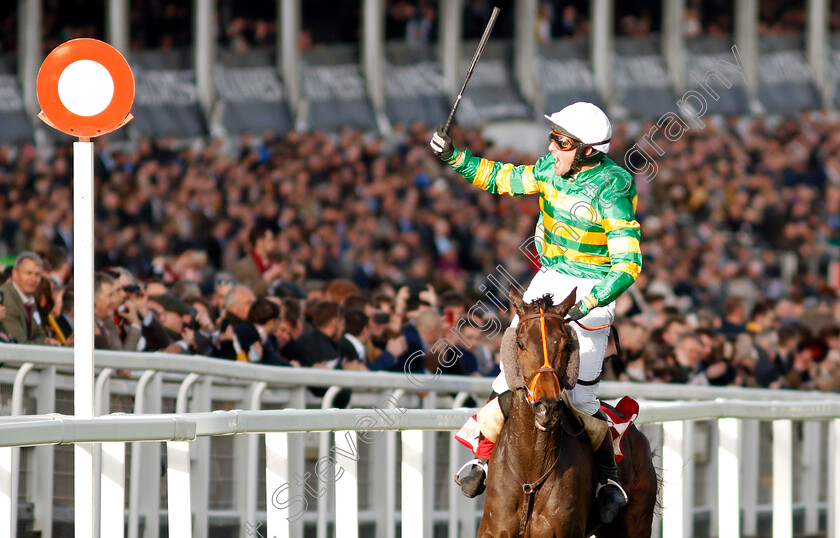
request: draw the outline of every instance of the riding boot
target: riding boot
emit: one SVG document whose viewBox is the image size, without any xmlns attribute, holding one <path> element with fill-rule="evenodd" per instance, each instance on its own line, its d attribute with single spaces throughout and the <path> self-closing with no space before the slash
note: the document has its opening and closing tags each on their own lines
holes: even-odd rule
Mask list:
<svg viewBox="0 0 840 538">
<path fill-rule="evenodd" d="M 606 524 L 612 522 L 621 507 L 627 504 L 628 498 L 620 483 L 612 442 L 612 436 L 608 433 L 604 437 L 599 447 L 595 450 L 594 455 L 595 462 L 598 472 L 599 483 L 596 489 L 596 497 L 602 522 Z M 606 416 L 600 409 L 593 417 L 606 421 Z"/>
<path fill-rule="evenodd" d="M 492 394 L 487 404 L 460 429 L 455 436 L 457 440 L 472 450 L 476 458 L 465 463 L 459 470 L 454 479 L 461 488 L 464 495 L 469 498 L 474 498 L 485 491 L 485 482 L 488 472 L 488 463 L 496 441 L 509 412 L 513 394 L 507 391 L 500 396 Z"/>
<path fill-rule="evenodd" d="M 455 481 L 461 488 L 463 494 L 469 498 L 473 498 L 483 493 L 486 488 L 485 482 L 488 470 L 488 459 L 478 458 L 469 461 L 462 466 L 456 474 Z M 462 472 L 465 468 L 469 469 L 462 476 Z"/>
</svg>

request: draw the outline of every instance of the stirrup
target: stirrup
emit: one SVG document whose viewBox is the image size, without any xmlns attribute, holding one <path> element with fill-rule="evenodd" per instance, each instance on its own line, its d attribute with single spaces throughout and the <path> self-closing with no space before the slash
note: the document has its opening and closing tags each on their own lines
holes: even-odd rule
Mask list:
<svg viewBox="0 0 840 538">
<path fill-rule="evenodd" d="M 469 498 L 474 498 L 484 492 L 486 488 L 485 482 L 488 472 L 488 466 L 486 461 L 478 458 L 466 462 L 459 470 L 454 479 L 457 485 L 461 487 L 462 493 Z M 470 467 L 462 482 L 461 475 L 463 470 Z"/>
<path fill-rule="evenodd" d="M 488 465 L 486 461 L 479 458 L 475 458 L 471 460 L 466 462 L 456 473 L 454 479 L 457 485 L 461 486 L 460 476 L 462 471 L 469 466 L 474 465 L 483 469 L 486 477 L 489 471 Z"/>
<path fill-rule="evenodd" d="M 595 495 L 597 499 L 602 488 L 606 487 L 610 485 L 615 486 L 619 490 L 622 495 L 623 499 L 621 506 L 623 506 L 627 503 L 629 498 L 621 485 L 616 481 L 612 479 L 608 478 L 605 483 L 599 483 L 596 489 Z"/>
</svg>

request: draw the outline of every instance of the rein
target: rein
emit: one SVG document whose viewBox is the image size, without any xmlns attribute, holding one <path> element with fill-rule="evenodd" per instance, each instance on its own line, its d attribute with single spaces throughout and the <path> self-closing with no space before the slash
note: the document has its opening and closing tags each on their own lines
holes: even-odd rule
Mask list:
<svg viewBox="0 0 840 538">
<path fill-rule="evenodd" d="M 519 528 L 519 536 L 524 537 L 527 526 L 533 506 L 533 502 L 536 491 L 540 488 L 559 462 L 561 455 L 558 450 L 558 455 L 542 476 L 532 483 L 527 483 L 521 477 L 511 463 L 511 458 L 504 458 L 509 468 L 514 474 L 523 490 L 523 510 Z"/>
<path fill-rule="evenodd" d="M 533 392 L 539 377 L 542 373 L 551 373 L 558 391 L 562 393 L 562 387 L 556 369 L 550 365 L 548 354 L 545 322 L 545 318 L 560 319 L 567 325 L 572 321 L 566 321 L 565 316 L 552 313 L 546 313 L 541 306 L 539 312 L 534 314 L 520 318 L 519 323 L 520 328 L 527 321 L 539 319 L 544 363 L 542 367 L 538 369 L 530 382 L 526 382 L 526 400 L 531 407 L 535 404 Z M 513 466 L 511 459 L 505 458 L 508 467 L 519 482 L 523 492 L 523 509 L 519 527 L 519 536 L 524 537 L 533 507 L 535 494 L 554 470 L 559 462 L 561 455 L 558 450 L 556 458 L 540 477 L 536 481 L 529 483 L 524 480 Z M 591 328 L 575 321 L 583 329 L 592 331 L 610 327 L 609 324 Z M 587 382 L 581 384 L 595 384 L 600 380 L 600 376 L 595 381 Z M 571 435 L 573 438 L 583 432 L 583 427 L 579 433 Z"/>
<path fill-rule="evenodd" d="M 544 373 L 551 373 L 559 393 L 563 390 L 556 370 L 549 361 L 545 322 L 546 318 L 559 319 L 567 325 L 573 322 L 585 330 L 592 331 L 611 328 L 619 356 L 620 348 L 617 332 L 610 324 L 605 324 L 595 327 L 589 327 L 576 320 L 566 320 L 564 316 L 553 313 L 545 313 L 541 305 L 538 313 L 520 317 L 518 330 L 525 322 L 538 319 L 540 323 L 541 338 L 543 355 L 543 364 L 536 372 L 530 382 L 526 379 L 526 401 L 533 408 L 535 402 L 533 393 L 539 376 Z M 533 507 L 535 493 L 544 483 L 559 463 L 561 454 L 558 449 L 558 454 L 542 475 L 534 482 L 528 483 L 522 478 L 514 467 L 510 458 L 505 458 L 506 464 L 519 482 L 523 492 L 523 509 L 519 527 L 519 537 L 524 537 Z M 596 384 L 601 380 L 602 374 L 592 381 L 577 381 L 578 384 L 589 386 Z M 584 427 L 576 434 L 568 434 L 575 438 L 583 432 Z"/>
</svg>

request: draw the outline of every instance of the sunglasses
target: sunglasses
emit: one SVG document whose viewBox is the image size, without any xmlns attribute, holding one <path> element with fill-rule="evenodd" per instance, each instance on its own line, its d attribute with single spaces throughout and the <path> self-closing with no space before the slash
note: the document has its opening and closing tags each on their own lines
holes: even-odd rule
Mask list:
<svg viewBox="0 0 840 538">
<path fill-rule="evenodd" d="M 554 142 L 561 151 L 569 151 L 578 147 L 579 143 L 571 138 L 557 133 L 552 131 L 549 135 L 550 142 Z"/>
</svg>

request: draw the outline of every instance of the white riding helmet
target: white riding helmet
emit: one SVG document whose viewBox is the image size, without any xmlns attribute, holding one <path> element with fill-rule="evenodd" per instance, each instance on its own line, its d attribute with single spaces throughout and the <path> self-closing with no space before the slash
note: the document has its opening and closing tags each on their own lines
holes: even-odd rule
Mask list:
<svg viewBox="0 0 840 538">
<path fill-rule="evenodd" d="M 553 131 L 571 136 L 584 144 L 592 146 L 594 150 L 604 153 L 609 151 L 612 131 L 610 121 L 604 112 L 594 104 L 587 102 L 576 102 L 550 115 L 543 116 L 553 123 Z"/>
</svg>

